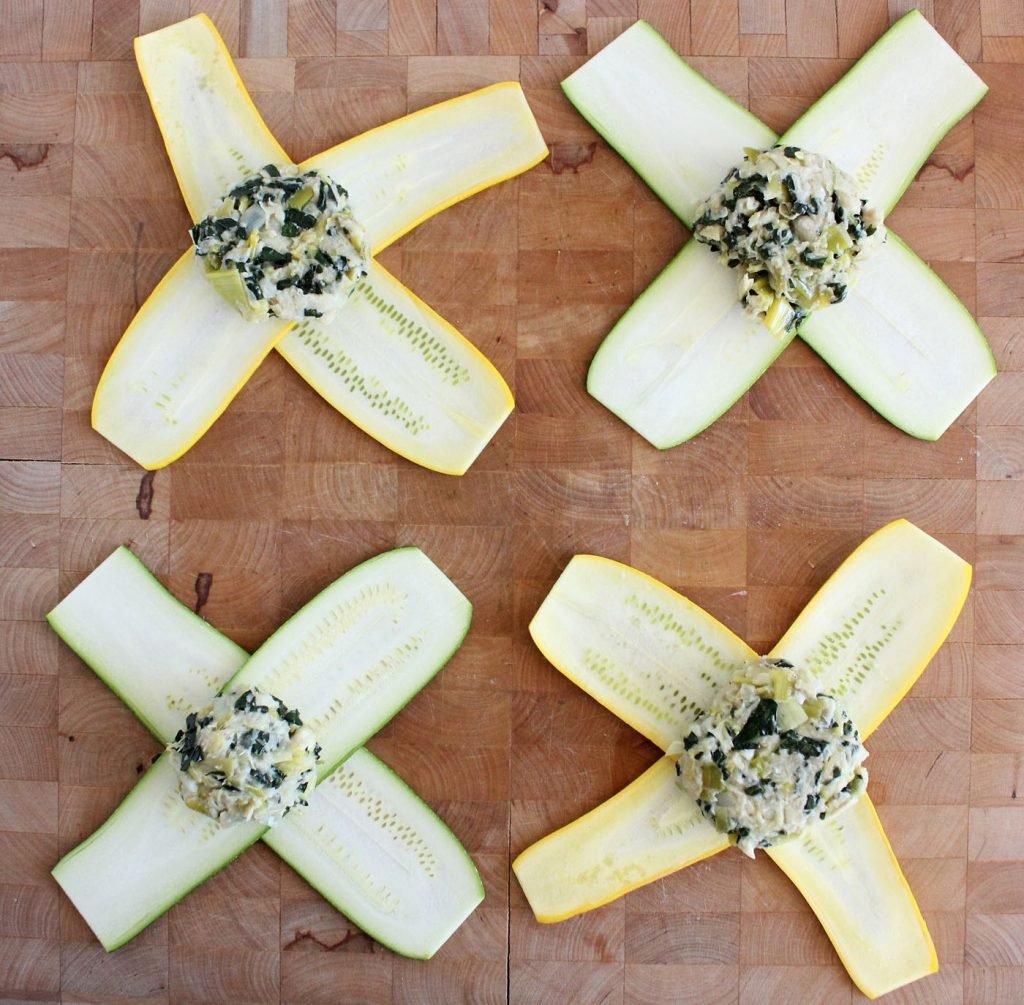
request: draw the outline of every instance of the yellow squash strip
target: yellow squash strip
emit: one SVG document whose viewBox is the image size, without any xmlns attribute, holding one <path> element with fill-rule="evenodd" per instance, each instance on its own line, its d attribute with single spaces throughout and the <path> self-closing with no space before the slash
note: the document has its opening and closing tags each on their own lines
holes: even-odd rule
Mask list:
<svg viewBox="0 0 1024 1005">
<path fill-rule="evenodd" d="M 530 628 L 539 647 L 557 668 L 664 749 L 684 734 L 683 726 L 728 674 L 728 663 L 754 654 L 706 613 L 650 577 L 607 560 L 580 555 L 571 562 L 542 605 Z M 873 731 L 914 682 L 953 626 L 966 597 L 972 570 L 958 556 L 905 520 L 897 520 L 872 535 L 832 574 L 770 654 L 805 667 L 821 681 L 822 690 L 838 694 L 865 736 Z M 812 906 L 857 985 L 872 998 L 934 971 L 937 965 L 931 938 L 867 795 L 832 820 L 812 825 L 800 838 L 768 850 Z M 556 921 L 592 908 L 725 847 L 725 843 L 704 820 L 693 802 L 676 787 L 672 760 L 664 758 L 638 780 L 583 817 L 525 849 L 513 866 L 539 921 Z M 690 693 L 665 689 L 673 676 L 693 688 Z M 673 800 L 684 805 L 674 817 L 667 811 Z M 669 860 L 673 847 L 680 857 L 674 867 Z"/>
<path fill-rule="evenodd" d="M 865 739 L 874 731 L 914 683 L 950 631 L 964 603 L 971 580 L 970 564 L 904 519 L 883 527 L 859 546 L 822 587 L 771 652 L 804 667 L 821 680 L 821 690 L 838 695 Z M 928 930 L 867 794 L 839 816 L 809 829 L 799 840 L 767 850 L 770 855 L 796 885 L 814 911 L 858 987 L 871 999 L 938 969 L 938 962 Z"/>
<path fill-rule="evenodd" d="M 417 463 L 451 474 L 462 474 L 512 410 L 511 393 L 496 369 L 455 330 L 376 264 L 353 298 L 357 306 L 328 323 L 311 322 L 289 340 L 283 353 L 325 399 L 374 437 Z M 293 325 L 281 321 L 245 322 L 212 291 L 198 264 L 180 261 L 149 298 L 113 353 L 98 387 L 93 409 L 93 427 L 146 468 L 161 468 L 188 450 L 219 416 L 265 356 Z M 443 208 L 535 165 L 547 151 L 518 83 L 498 84 L 423 110 L 341 144 L 304 163 L 329 173 L 349 191 L 357 218 L 367 226 L 376 251 Z M 137 58 L 171 161 L 193 220 L 201 219 L 234 184 L 266 163 L 291 163 L 258 114 L 223 43 L 209 19 L 201 15 L 136 40 Z"/>
<path fill-rule="evenodd" d="M 376 263 L 371 280 L 360 283 L 342 312 L 328 322 L 299 323 L 277 347 L 295 370 L 338 411 L 393 451 L 425 467 L 451 474 L 463 474 L 513 409 L 512 393 L 494 367 L 469 341 Z"/>
<path fill-rule="evenodd" d="M 97 388 L 92 411 L 92 427 L 149 470 L 162 467 L 178 458 L 206 432 L 290 325 L 282 321 L 247 322 L 213 290 L 190 249 L 171 269 L 140 309 L 109 360 Z M 247 173 L 269 162 L 289 162 L 287 157 L 257 112 L 217 31 L 204 14 L 135 40 L 137 62 L 192 220 L 201 219 L 223 195 Z"/>
<path fill-rule="evenodd" d="M 158 469 L 181 457 L 206 431 L 243 386 L 290 324 L 276 319 L 253 322 L 245 320 L 202 275 L 203 269 L 191 250 L 184 254 L 158 284 L 118 343 L 103 372 L 94 397 L 91 420 L 93 428 L 147 469 Z"/>
<path fill-rule="evenodd" d="M 683 796 L 677 786 L 674 760 L 664 756 L 626 788 L 579 819 L 533 844 L 513 862 L 513 869 L 539 922 L 556 922 L 603 905 L 634 889 L 727 848 L 730 842 L 705 819 L 694 802 Z"/>
<path fill-rule="evenodd" d="M 821 682 L 821 690 L 838 696 L 865 739 L 869 736 L 909 690 L 953 627 L 966 598 L 971 579 L 971 567 L 956 554 L 906 520 L 895 520 L 870 536 L 840 566 L 815 595 L 770 653 L 804 667 Z"/>
<path fill-rule="evenodd" d="M 253 103 L 216 28 L 206 15 L 201 14 L 168 27 L 136 38 L 134 47 L 139 70 L 185 203 L 194 222 L 209 214 L 235 184 L 267 163 L 289 164 L 291 160 L 275 139 Z"/>
<path fill-rule="evenodd" d="M 866 996 L 872 999 L 938 970 L 938 960 L 928 929 L 883 830 L 869 795 L 865 793 L 837 816 L 812 827 L 796 840 L 776 846 L 766 851 L 795 884 L 814 911 L 854 982 Z"/>
<path fill-rule="evenodd" d="M 547 149 L 519 83 L 503 82 L 428 107 L 366 132 L 302 162 L 302 169 L 315 168 L 333 177 L 349 191 L 354 216 L 367 228 L 375 254 L 438 212 L 480 191 L 529 170 L 547 156 Z"/>
<path fill-rule="evenodd" d="M 558 670 L 663 750 L 682 737 L 689 725 L 739 663 L 756 658 L 756 654 L 735 635 L 699 607 L 656 580 L 618 562 L 584 554 L 573 558 L 530 623 L 530 633 L 539 649 Z"/>
</svg>

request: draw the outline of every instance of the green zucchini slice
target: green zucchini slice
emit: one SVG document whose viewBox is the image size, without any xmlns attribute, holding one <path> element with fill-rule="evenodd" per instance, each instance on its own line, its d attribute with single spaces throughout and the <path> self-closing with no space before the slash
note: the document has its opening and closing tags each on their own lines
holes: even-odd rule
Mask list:
<svg viewBox="0 0 1024 1005">
<path fill-rule="evenodd" d="M 289 340 L 287 355 L 311 381 L 317 391 L 369 433 L 416 462 L 449 473 L 462 474 L 511 411 L 512 397 L 502 377 L 456 330 L 426 309 L 376 263 L 360 288 L 361 309 L 318 326 L 331 362 L 299 335 Z M 180 260 L 147 301 L 115 349 L 98 386 L 93 408 L 93 427 L 147 469 L 162 467 L 179 457 L 203 435 L 291 325 L 277 320 L 248 322 L 218 296 L 191 254 Z M 546 148 L 518 83 L 493 85 L 412 114 L 338 145 L 303 163 L 328 172 L 348 190 L 357 215 L 378 251 L 437 211 L 530 168 L 546 155 Z M 224 45 L 209 19 L 200 15 L 135 40 L 138 63 L 174 169 L 193 220 L 201 219 L 235 183 L 266 163 L 289 163 L 252 103 Z M 378 366 L 354 343 L 408 319 L 414 329 L 402 338 L 439 348 L 440 358 L 455 356 L 465 377 L 454 396 L 440 366 L 405 373 L 397 361 L 412 358 L 405 352 Z M 395 415 L 379 402 L 401 396 L 410 414 Z M 335 361 L 356 355 L 358 391 L 352 392 L 353 369 Z M 405 379 L 397 391 L 390 382 L 398 369 Z M 378 341 L 376 356 L 389 356 Z M 447 411 L 452 422 L 436 419 Z"/>
<path fill-rule="evenodd" d="M 744 146 L 769 147 L 777 136 L 751 113 L 723 93 L 683 61 L 650 24 L 639 20 L 572 74 L 561 84 L 566 96 L 595 129 L 625 159 L 684 223 L 693 224 L 697 208 L 741 157 Z"/>
<path fill-rule="evenodd" d="M 793 339 L 793 332 L 774 337 L 763 323 L 747 314 L 737 301 L 735 276 L 695 241 L 690 241 L 635 301 L 598 348 L 586 378 L 588 392 L 659 449 L 666 449 L 695 436 L 732 407 Z"/>
<path fill-rule="evenodd" d="M 905 432 L 930 440 L 939 437 L 995 374 L 993 357 L 978 326 L 954 296 L 890 231 L 888 242 L 865 267 L 847 302 L 814 314 L 800 332 L 868 403 Z M 785 347 L 787 340 L 753 337 L 741 311 L 734 317 L 728 309 L 737 300 L 731 274 L 694 301 L 694 290 L 704 290 L 708 272 L 686 248 L 622 317 L 595 355 L 588 377 L 588 391 L 658 448 L 668 448 L 693 437 L 731 407 Z M 765 147 L 776 138 L 745 110 L 694 73 L 646 23 L 638 22 L 562 83 L 569 99 L 686 223 L 692 222 L 696 206 L 740 158 L 744 146 Z M 867 193 L 887 209 L 894 204 L 939 139 L 981 99 L 987 88 L 916 10 L 902 17 L 836 86 L 825 95 L 781 138 L 828 156 L 865 186 Z M 645 79 L 645 99 L 638 102 L 633 84 L 636 73 Z"/>
<path fill-rule="evenodd" d="M 683 737 L 687 725 L 741 662 L 755 655 L 739 639 L 691 602 L 637 570 L 591 556 L 578 556 L 570 562 L 531 622 L 531 634 L 554 666 L 663 749 Z M 836 694 L 867 737 L 916 680 L 952 627 L 966 598 L 971 567 L 947 548 L 903 519 L 875 532 L 840 565 L 769 654 L 801 666 L 822 682 L 822 691 Z M 513 867 L 539 921 L 556 921 L 586 911 L 727 846 L 675 783 L 673 759 L 665 757 L 612 799 L 521 852 Z M 814 909 L 855 982 L 872 997 L 936 970 L 935 953 L 924 922 L 867 797 L 823 825 L 813 825 L 797 840 L 768 849 Z"/>
<path fill-rule="evenodd" d="M 102 827 L 59 862 L 53 873 L 108 950 L 122 944 L 261 836 L 340 911 L 383 944 L 404 955 L 426 958 L 435 952 L 483 898 L 481 881 L 468 855 L 451 832 L 385 764 L 359 748 L 314 789 L 309 806 L 288 815 L 276 829 L 251 825 L 223 828 L 185 807 L 178 794 L 174 768 L 164 754 Z M 161 743 L 170 740 L 188 709 L 203 704 L 230 681 L 243 683 L 248 654 L 174 599 L 128 549 L 120 547 L 53 610 L 48 619 L 57 632 L 137 714 Z M 389 552 L 350 571 L 272 636 L 274 659 L 298 655 L 314 669 L 347 640 L 349 705 L 364 707 L 362 722 L 326 724 L 337 754 L 340 732 L 366 732 L 365 702 L 400 704 L 409 691 L 387 694 L 388 659 L 368 636 L 385 630 L 399 662 L 413 660 L 436 670 L 463 636 L 470 613 L 468 602 L 419 550 Z M 159 856 L 139 849 L 161 849 Z"/>
<path fill-rule="evenodd" d="M 799 334 L 868 404 L 895 426 L 923 440 L 937 440 L 994 377 L 997 368 L 990 347 L 970 312 L 920 258 L 913 254 L 896 234 L 889 230 L 886 244 L 863 267 L 845 302 L 811 316 L 800 327 Z"/>
</svg>

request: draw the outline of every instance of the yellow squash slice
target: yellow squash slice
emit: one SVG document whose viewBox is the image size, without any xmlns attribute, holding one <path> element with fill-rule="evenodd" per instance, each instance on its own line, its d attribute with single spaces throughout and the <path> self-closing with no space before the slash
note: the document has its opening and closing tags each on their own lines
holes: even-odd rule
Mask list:
<svg viewBox="0 0 1024 1005">
<path fill-rule="evenodd" d="M 374 437 L 416 463 L 451 474 L 463 474 L 512 409 L 512 394 L 494 367 L 461 336 L 376 263 L 353 297 L 356 308 L 325 322 L 311 321 L 285 340 L 284 355 L 322 396 Z M 93 406 L 93 427 L 147 469 L 161 468 L 188 450 L 224 410 L 268 352 L 285 337 L 292 324 L 276 320 L 247 322 L 213 290 L 190 251 L 175 265 L 141 309 L 116 348 L 100 380 Z M 355 215 L 367 227 L 375 252 L 445 207 L 534 166 L 547 152 L 519 84 L 506 82 L 433 106 L 354 138 L 304 162 L 333 176 L 349 192 Z M 291 163 L 254 108 L 225 46 L 209 19 L 200 15 L 135 40 L 137 61 L 192 220 L 202 219 L 234 184 L 266 163 Z"/>
<path fill-rule="evenodd" d="M 678 786 L 674 758 L 662 757 L 627 787 L 580 818 L 532 845 L 513 862 L 513 869 L 539 922 L 556 922 L 599 907 L 639 887 L 728 848 L 730 843 L 702 814 L 694 801 L 683 796 Z"/>
<path fill-rule="evenodd" d="M 537 645 L 554 666 L 663 749 L 684 735 L 687 727 L 739 663 L 755 656 L 738 638 L 690 601 L 638 571 L 591 555 L 573 558 L 529 626 Z M 869 537 L 826 582 L 771 653 L 803 667 L 840 698 L 865 736 L 874 730 L 915 681 L 953 625 L 966 597 L 972 571 L 967 563 L 909 522 L 899 519 Z M 867 795 L 848 810 L 769 850 L 815 911 L 855 983 L 872 998 L 934 971 L 938 967 L 932 941 Z M 539 921 L 556 921 L 581 913 L 726 847 L 728 842 L 701 816 L 694 803 L 676 787 L 673 760 L 666 756 L 612 799 L 526 849 L 512 865 Z"/>
</svg>

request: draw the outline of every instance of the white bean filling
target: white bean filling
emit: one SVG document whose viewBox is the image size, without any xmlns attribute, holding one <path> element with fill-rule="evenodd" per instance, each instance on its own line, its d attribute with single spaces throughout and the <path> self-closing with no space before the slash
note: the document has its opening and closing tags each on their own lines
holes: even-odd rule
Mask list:
<svg viewBox="0 0 1024 1005">
<path fill-rule="evenodd" d="M 320 748 L 311 730 L 302 724 L 301 716 L 270 693 L 251 689 L 217 696 L 209 706 L 189 713 L 184 726 L 167 749 L 177 761 L 181 794 L 187 805 L 225 825 L 250 820 L 273 826 L 293 807 L 304 804 L 315 783 Z"/>
<path fill-rule="evenodd" d="M 712 708 L 694 722 L 688 735 L 668 751 L 678 756 L 677 771 L 681 788 L 696 800 L 705 816 L 751 858 L 756 847 L 766 847 L 796 835 L 813 821 L 826 819 L 853 801 L 866 787 L 867 773 L 862 764 L 867 755 L 854 724 L 832 696 L 817 692 L 810 676 L 783 660 L 766 659 L 745 666 L 720 694 Z"/>
<path fill-rule="evenodd" d="M 367 273 L 370 262 L 370 246 L 362 226 L 353 218 L 346 191 L 325 175 L 313 169 L 300 173 L 294 165 L 277 166 L 270 164 L 232 189 L 213 212 L 189 230 L 198 257 L 203 261 L 209 281 L 247 318 L 255 320 L 271 316 L 289 320 L 330 317 L 344 305 L 352 289 Z"/>
<path fill-rule="evenodd" d="M 717 254 L 723 263 L 738 270 L 738 297 L 749 314 L 763 319 L 773 335 L 792 330 L 812 311 L 844 300 L 855 271 L 855 260 L 882 244 L 885 236 L 881 210 L 868 206 L 858 193 L 855 182 L 826 157 L 787 144 L 762 151 L 747 148 L 744 159 L 700 207 L 693 235 Z"/>
</svg>

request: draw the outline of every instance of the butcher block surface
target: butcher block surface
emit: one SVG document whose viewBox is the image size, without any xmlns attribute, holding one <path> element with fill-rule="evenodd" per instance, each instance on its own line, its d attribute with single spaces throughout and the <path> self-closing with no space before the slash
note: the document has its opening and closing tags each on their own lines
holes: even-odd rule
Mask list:
<svg viewBox="0 0 1024 1005">
<path fill-rule="evenodd" d="M 509 867 L 525 846 L 610 796 L 658 757 L 656 749 L 553 670 L 531 643 L 526 624 L 572 554 L 590 551 L 635 565 L 692 597 L 761 652 L 770 647 L 838 563 L 871 531 L 906 516 L 975 565 L 974 588 L 949 640 L 870 744 L 871 793 L 938 947 L 940 972 L 884 999 L 920 1003 L 1018 1003 L 1024 995 L 1024 99 L 1024 9 L 1014 0 L 925 0 L 923 11 L 991 87 L 987 98 L 939 145 L 890 222 L 971 308 L 991 342 L 1001 373 L 937 443 L 919 442 L 888 426 L 798 340 L 732 410 L 691 443 L 659 453 L 584 392 L 585 369 L 604 334 L 688 237 L 680 224 L 562 97 L 558 82 L 635 20 L 646 17 L 711 80 L 780 131 L 842 74 L 907 5 L 889 0 L 423 0 L 211 0 L 0 0 L 0 999 L 6 1002 L 470 1003 L 861 1002 L 813 914 L 771 861 L 728 851 L 573 921 L 538 925 Z M 391 246 L 380 260 L 492 359 L 516 394 L 516 410 L 464 478 L 435 474 L 397 458 L 334 412 L 273 352 L 205 438 L 173 466 L 149 475 L 90 429 L 89 406 L 102 366 L 134 312 L 186 245 L 189 222 L 132 58 L 132 37 L 203 9 L 214 19 L 271 129 L 296 160 L 419 107 L 501 80 L 520 80 L 552 154 L 535 169 L 444 212 Z M 254 648 L 293 611 L 351 565 L 393 545 L 420 545 L 475 604 L 469 639 L 444 671 L 370 743 L 450 824 L 480 867 L 487 899 L 431 962 L 400 959 L 361 934 L 263 846 L 254 846 L 117 953 L 107 955 L 49 875 L 54 862 L 110 815 L 157 750 L 127 708 L 49 631 L 43 615 L 118 544 L 128 544 L 178 597 L 239 643 Z"/>
</svg>

